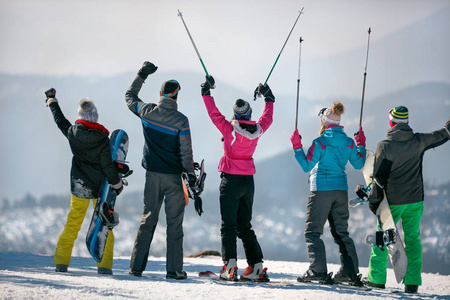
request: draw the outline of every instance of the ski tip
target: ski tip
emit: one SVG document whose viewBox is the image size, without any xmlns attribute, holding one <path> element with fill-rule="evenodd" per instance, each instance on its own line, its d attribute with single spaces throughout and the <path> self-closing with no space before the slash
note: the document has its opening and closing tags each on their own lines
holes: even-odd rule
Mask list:
<svg viewBox="0 0 450 300">
<path fill-rule="evenodd" d="M 212 277 L 220 277 L 217 274 L 211 271 L 203 271 L 199 273 L 199 277 L 207 278 Z"/>
</svg>

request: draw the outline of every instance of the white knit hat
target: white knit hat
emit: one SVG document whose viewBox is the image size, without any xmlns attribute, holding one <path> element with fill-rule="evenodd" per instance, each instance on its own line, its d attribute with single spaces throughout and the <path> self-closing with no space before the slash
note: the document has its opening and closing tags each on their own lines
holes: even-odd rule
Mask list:
<svg viewBox="0 0 450 300">
<path fill-rule="evenodd" d="M 322 124 L 325 126 L 336 125 L 340 125 L 341 115 L 344 111 L 344 105 L 339 101 L 335 101 L 332 106 L 331 108 L 324 108 L 319 112 L 319 116 L 321 119 Z"/>
<path fill-rule="evenodd" d="M 80 100 L 78 110 L 79 119 L 87 121 L 94 123 L 97 123 L 99 115 L 98 114 L 96 107 L 94 103 L 90 98 L 85 97 Z"/>
</svg>

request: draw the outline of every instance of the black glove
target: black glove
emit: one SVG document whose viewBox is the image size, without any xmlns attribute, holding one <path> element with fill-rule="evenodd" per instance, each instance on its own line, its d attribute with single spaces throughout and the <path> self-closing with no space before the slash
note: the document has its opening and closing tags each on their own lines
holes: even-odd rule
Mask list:
<svg viewBox="0 0 450 300">
<path fill-rule="evenodd" d="M 50 90 L 45 91 L 46 99 L 45 101 L 48 102 L 46 101 L 50 98 L 55 98 L 56 92 L 57 91 L 53 88 L 48 89 Z"/>
<path fill-rule="evenodd" d="M 146 60 L 143 64 L 142 68 L 139 70 L 138 75 L 144 79 L 144 80 L 147 79 L 148 75 L 155 73 L 158 68 L 158 67 L 154 65 L 154 64 L 147 61 Z"/>
<path fill-rule="evenodd" d="M 202 207 L 202 200 L 199 196 L 195 195 L 194 196 L 194 207 L 196 212 L 200 217 L 203 212 Z"/>
<path fill-rule="evenodd" d="M 254 96 L 256 99 L 256 96 L 260 95 L 264 97 L 266 102 L 275 102 L 275 98 L 270 88 L 267 84 L 264 84 L 264 85 L 260 83 L 258 87 L 255 89 Z"/>
<path fill-rule="evenodd" d="M 211 76 L 205 76 L 206 80 L 205 82 L 201 84 L 201 91 L 202 95 L 210 95 L 210 89 L 214 87 L 215 83 L 215 81 L 213 77 Z"/>
</svg>

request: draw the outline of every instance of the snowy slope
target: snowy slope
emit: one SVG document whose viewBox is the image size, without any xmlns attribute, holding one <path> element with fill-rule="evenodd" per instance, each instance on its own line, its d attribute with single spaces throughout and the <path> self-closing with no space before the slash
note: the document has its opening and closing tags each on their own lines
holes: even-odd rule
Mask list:
<svg viewBox="0 0 450 300">
<path fill-rule="evenodd" d="M 195 258 L 185 258 L 185 270 L 188 274 L 188 280 L 178 281 L 165 279 L 165 262 L 164 258 L 150 257 L 146 272 L 139 278 L 128 275 L 129 257 L 116 257 L 113 268 L 114 276 L 98 275 L 93 259 L 89 258 L 73 257 L 68 274 L 54 273 L 53 257 L 26 253 L 10 252 L 0 252 L 0 299 L 101 299 L 105 298 L 116 299 L 331 299 L 335 300 L 366 299 L 450 299 L 450 277 L 436 274 L 423 274 L 423 286 L 419 288 L 420 294 L 412 296 L 404 293 L 393 294 L 388 291 L 403 289 L 402 285 L 396 284 L 392 269 L 388 270 L 387 290 L 374 290 L 367 292 L 339 286 L 309 285 L 296 283 L 296 277 L 308 267 L 306 263 L 267 260 L 265 264 L 268 268 L 270 278 L 272 283 L 281 283 L 281 285 L 237 283 L 230 283 L 199 278 L 197 274 L 202 271 L 209 270 L 218 271 L 222 260 L 217 257 Z M 329 264 L 329 271 L 337 271 L 339 265 Z M 245 266 L 245 262 L 241 260 L 237 262 L 241 272 Z M 366 273 L 366 269 L 362 267 L 361 272 Z"/>
</svg>

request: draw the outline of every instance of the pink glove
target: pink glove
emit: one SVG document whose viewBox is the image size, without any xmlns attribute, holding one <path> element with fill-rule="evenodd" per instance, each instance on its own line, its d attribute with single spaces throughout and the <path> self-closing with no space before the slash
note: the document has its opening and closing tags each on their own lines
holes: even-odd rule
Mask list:
<svg viewBox="0 0 450 300">
<path fill-rule="evenodd" d="M 294 149 L 302 148 L 301 137 L 297 129 L 295 129 L 290 139 L 293 145 L 293 149 L 296 150 Z"/>
<path fill-rule="evenodd" d="M 355 134 L 354 138 L 355 136 L 356 143 L 358 146 L 361 145 L 365 147 L 366 145 L 366 138 L 363 130 L 361 125 L 359 128 L 359 131 Z"/>
</svg>

